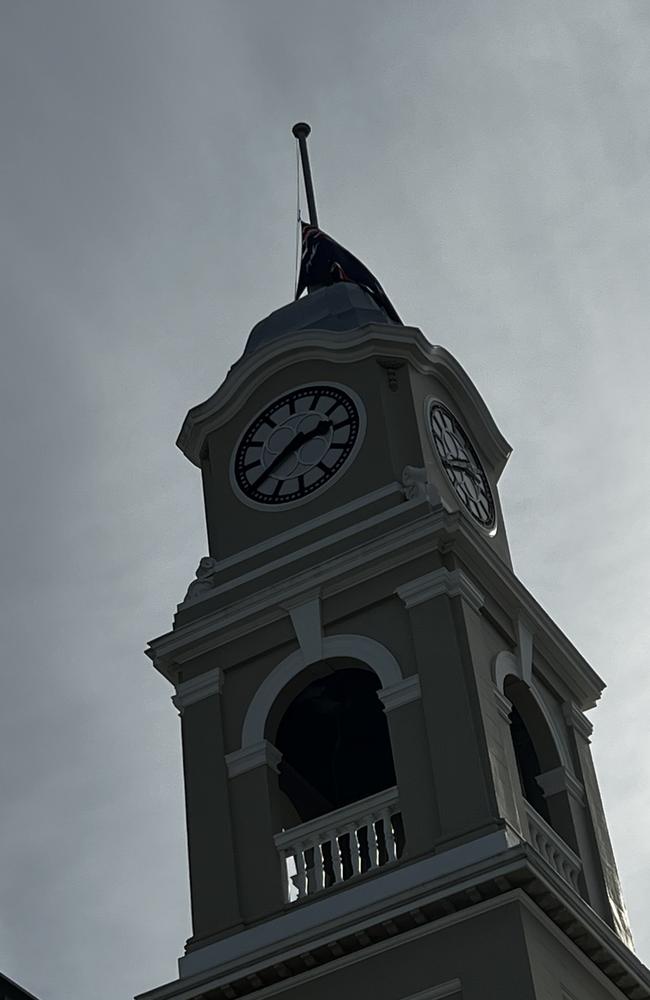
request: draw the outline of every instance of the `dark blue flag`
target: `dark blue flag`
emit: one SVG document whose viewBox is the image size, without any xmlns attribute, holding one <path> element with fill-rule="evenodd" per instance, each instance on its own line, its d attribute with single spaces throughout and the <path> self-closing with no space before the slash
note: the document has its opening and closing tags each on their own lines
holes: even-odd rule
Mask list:
<svg viewBox="0 0 650 1000">
<path fill-rule="evenodd" d="M 365 265 L 339 244 L 315 226 L 301 220 L 302 234 L 302 244 L 301 263 L 296 296 L 296 300 L 306 287 L 330 285 L 341 281 L 354 282 L 368 292 L 394 323 L 402 325 L 402 321 L 378 281 Z"/>
</svg>

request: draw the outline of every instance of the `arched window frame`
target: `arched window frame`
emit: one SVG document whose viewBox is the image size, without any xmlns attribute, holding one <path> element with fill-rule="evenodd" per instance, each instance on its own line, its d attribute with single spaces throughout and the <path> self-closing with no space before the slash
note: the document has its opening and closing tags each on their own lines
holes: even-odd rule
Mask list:
<svg viewBox="0 0 650 1000">
<path fill-rule="evenodd" d="M 556 818 L 550 825 L 555 832 L 573 851 L 577 851 L 577 833 L 573 819 L 569 796 L 581 798 L 581 784 L 576 776 L 566 734 L 561 732 L 546 703 L 532 670 L 532 633 L 524 622 L 518 621 L 519 642 L 516 652 L 502 651 L 495 658 L 493 665 L 493 678 L 502 716 L 508 720 L 513 703 L 506 697 L 505 688 L 507 679 L 512 676 L 524 684 L 554 746 L 557 762 L 556 766 L 541 773 L 537 778 L 547 802 L 555 796 L 561 799 L 554 810 Z M 521 798 L 532 808 L 525 798 L 522 789 Z M 558 812 L 563 817 L 559 821 Z"/>
<path fill-rule="evenodd" d="M 346 634 L 322 638 L 318 660 L 306 656 L 302 647 L 291 653 L 274 668 L 257 690 L 247 710 L 242 727 L 241 752 L 249 751 L 266 739 L 267 721 L 274 704 L 285 688 L 302 672 L 319 660 L 342 659 L 351 659 L 359 661 L 377 674 L 382 686 L 378 692 L 378 697 L 394 695 L 399 687 L 413 688 L 412 679 L 404 677 L 397 661 L 391 652 L 379 642 L 366 636 Z"/>
</svg>

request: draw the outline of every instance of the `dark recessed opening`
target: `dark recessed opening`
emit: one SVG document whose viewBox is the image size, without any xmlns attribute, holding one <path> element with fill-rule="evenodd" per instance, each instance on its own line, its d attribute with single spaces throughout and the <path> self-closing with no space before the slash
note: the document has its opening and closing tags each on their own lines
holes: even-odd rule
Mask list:
<svg viewBox="0 0 650 1000">
<path fill-rule="evenodd" d="M 550 817 L 547 805 L 542 789 L 536 779 L 543 771 L 534 745 L 523 719 L 514 705 L 511 714 L 511 733 L 520 780 L 524 796 L 533 807 L 546 821 L 550 823 Z"/>
<path fill-rule="evenodd" d="M 275 742 L 284 757 L 280 766 L 280 788 L 289 798 L 303 822 L 357 801 L 394 785 L 396 781 L 387 720 L 377 694 L 380 683 L 375 673 L 360 668 L 343 668 L 313 681 L 294 698 L 281 719 Z"/>
</svg>

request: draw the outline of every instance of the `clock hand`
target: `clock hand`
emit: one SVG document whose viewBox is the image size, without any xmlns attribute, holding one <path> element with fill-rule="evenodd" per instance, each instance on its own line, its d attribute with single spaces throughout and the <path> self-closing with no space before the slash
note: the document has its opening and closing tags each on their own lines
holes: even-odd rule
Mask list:
<svg viewBox="0 0 650 1000">
<path fill-rule="evenodd" d="M 477 470 L 467 461 L 458 459 L 443 458 L 443 464 L 447 467 L 461 470 L 468 473 L 474 479 L 479 482 L 481 481 L 481 477 Z"/>
<path fill-rule="evenodd" d="M 257 489 L 266 479 L 274 471 L 282 464 L 287 457 L 313 438 L 323 434 L 332 426 L 331 421 L 327 419 L 322 419 L 311 431 L 305 432 L 300 431 L 295 436 L 279 453 L 267 467 L 263 471 L 257 479 L 251 484 L 253 489 Z"/>
<path fill-rule="evenodd" d="M 449 467 L 464 469 L 472 467 L 468 460 L 458 458 L 454 458 L 449 456 L 442 457 L 443 464 Z"/>
</svg>

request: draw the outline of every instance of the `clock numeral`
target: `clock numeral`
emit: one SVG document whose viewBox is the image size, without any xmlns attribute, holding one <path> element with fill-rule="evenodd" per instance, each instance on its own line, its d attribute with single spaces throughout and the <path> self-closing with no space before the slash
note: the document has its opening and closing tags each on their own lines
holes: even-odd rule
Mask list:
<svg viewBox="0 0 650 1000">
<path fill-rule="evenodd" d="M 252 469 L 257 467 L 261 465 L 261 460 L 259 459 L 249 463 L 243 467 L 244 474 Z"/>
<path fill-rule="evenodd" d="M 319 401 L 322 396 L 321 392 L 313 396 L 312 400 L 308 409 L 311 411 L 315 410 Z"/>
<path fill-rule="evenodd" d="M 336 423 L 332 425 L 332 430 L 336 430 L 342 427 L 347 426 L 351 423 L 351 418 L 347 416 L 347 418 Z"/>
</svg>

